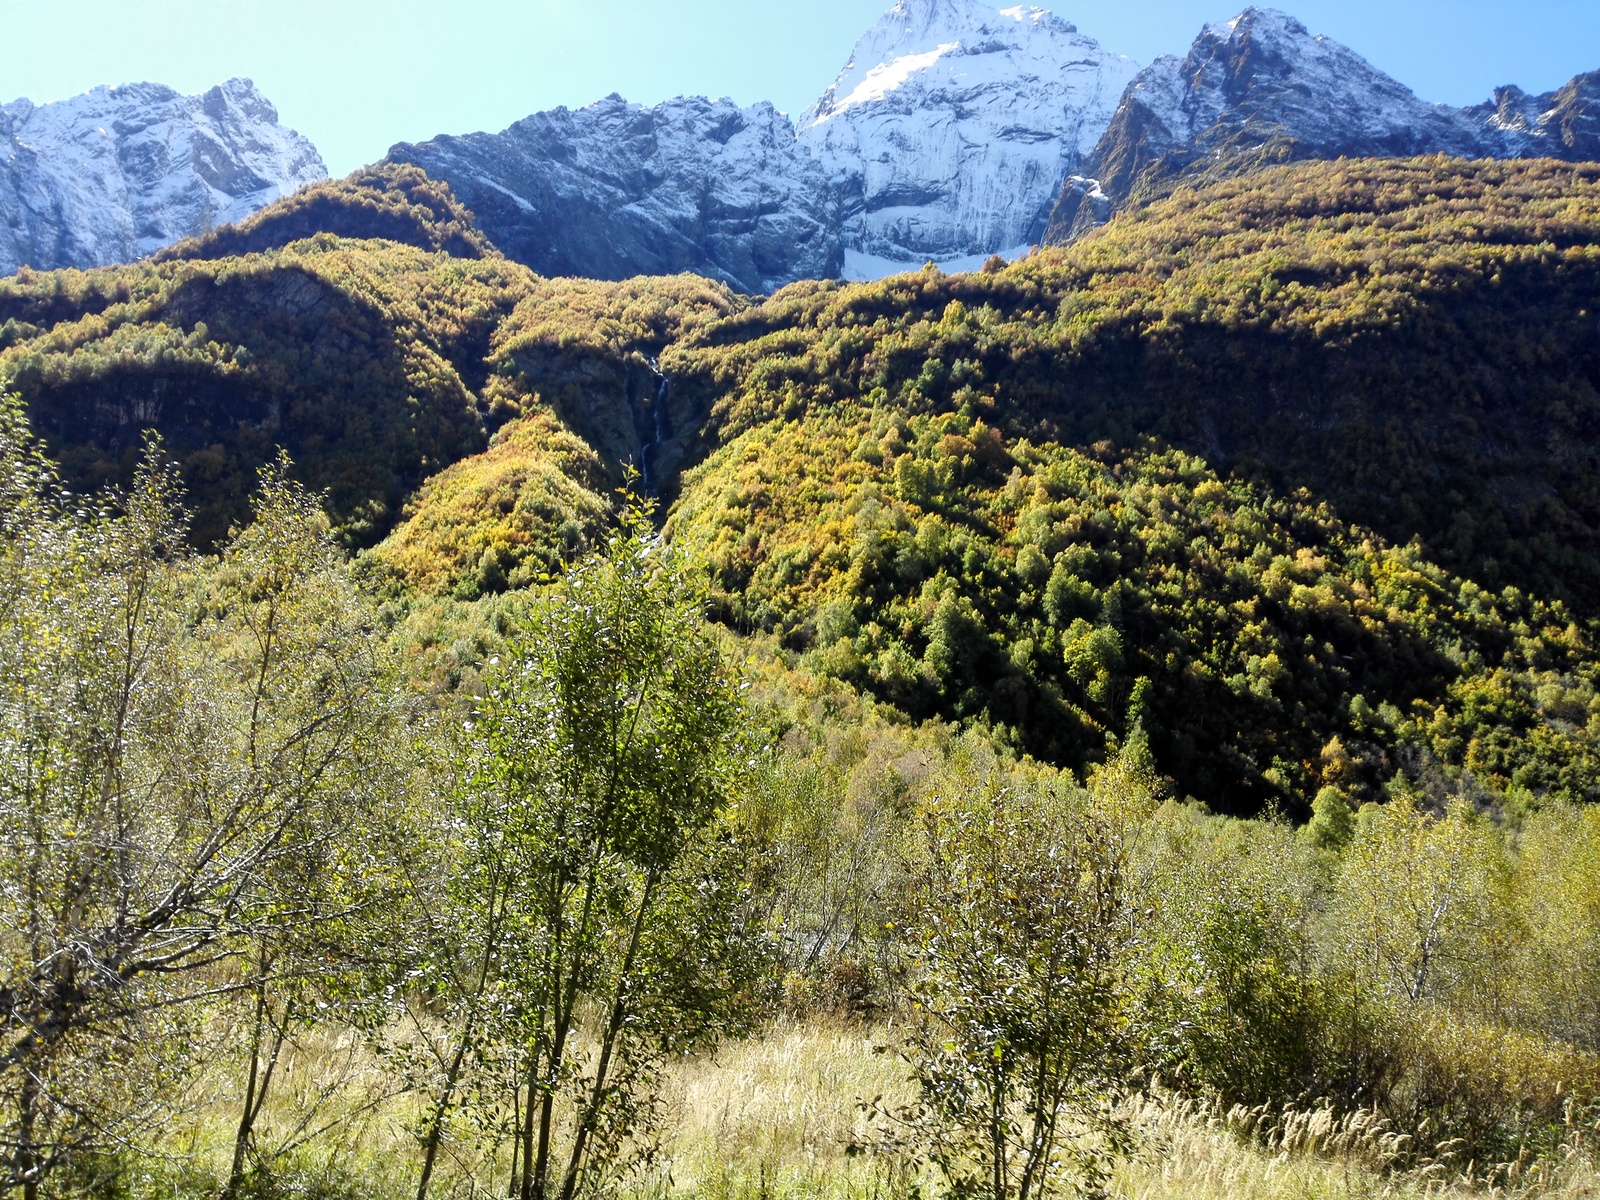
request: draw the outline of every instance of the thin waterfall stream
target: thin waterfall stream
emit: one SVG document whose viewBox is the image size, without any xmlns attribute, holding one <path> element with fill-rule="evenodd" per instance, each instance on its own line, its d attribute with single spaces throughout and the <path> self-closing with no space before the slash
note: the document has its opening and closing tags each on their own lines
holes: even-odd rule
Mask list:
<svg viewBox="0 0 1600 1200">
<path fill-rule="evenodd" d="M 655 494 L 657 488 L 655 473 L 655 460 L 661 445 L 673 436 L 669 407 L 672 382 L 670 376 L 661 371 L 658 358 L 651 357 L 646 361 L 657 380 L 657 387 L 649 408 L 651 438 L 640 447 L 640 463 L 642 482 L 647 493 Z"/>
</svg>

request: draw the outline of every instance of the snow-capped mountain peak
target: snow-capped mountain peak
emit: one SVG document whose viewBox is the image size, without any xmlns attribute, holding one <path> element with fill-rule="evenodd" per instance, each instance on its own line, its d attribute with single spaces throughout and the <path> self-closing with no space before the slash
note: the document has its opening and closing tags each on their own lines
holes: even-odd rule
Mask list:
<svg viewBox="0 0 1600 1200">
<path fill-rule="evenodd" d="M 98 88 L 69 100 L 41 105 L 19 99 L 0 110 L 0 273 L 25 264 L 41 268 L 98 266 L 141 257 L 180 239 L 244 217 L 302 185 L 327 177 L 321 158 L 308 140 L 280 124 L 276 109 L 249 79 L 233 79 L 195 97 L 152 82 Z"/>
<path fill-rule="evenodd" d="M 1226 41 L 1240 35 L 1253 36 L 1267 41 L 1310 40 L 1316 42 L 1328 41 L 1323 35 L 1313 35 L 1298 19 L 1277 9 L 1256 7 L 1249 7 L 1231 20 L 1210 23 L 1205 26 L 1202 36 L 1208 35 Z"/>
<path fill-rule="evenodd" d="M 880 99 L 928 72 L 942 69 L 957 72 L 961 67 L 952 59 L 993 49 L 996 41 L 1011 35 L 1014 42 L 1019 27 L 1049 30 L 1058 34 L 1076 34 L 1075 28 L 1041 8 L 1021 7 L 999 10 L 977 0 L 900 0 L 857 44 L 849 62 L 826 93 L 802 118 L 802 126 L 826 120 L 851 107 Z"/>
<path fill-rule="evenodd" d="M 1089 170 L 1118 204 L 1134 193 L 1152 170 L 1167 175 L 1204 163 L 1257 154 L 1271 143 L 1274 156 L 1403 155 L 1438 152 L 1468 156 L 1481 151 L 1482 124 L 1462 111 L 1424 102 L 1349 47 L 1314 33 L 1293 17 L 1270 8 L 1249 8 L 1230 21 L 1206 25 L 1184 58 L 1164 56 L 1138 75 L 1095 153 Z"/>
<path fill-rule="evenodd" d="M 873 66 L 846 95 L 828 101 L 825 111 L 819 108 L 812 119 L 819 122 L 825 121 L 856 105 L 882 100 L 891 92 L 906 84 L 911 77 L 932 67 L 942 58 L 960 49 L 960 43 L 955 41 L 942 44 L 929 51 L 902 55 L 890 61 Z"/>
<path fill-rule="evenodd" d="M 1102 219 L 1105 210 L 1157 196 L 1184 180 L 1196 182 L 1287 160 L 1443 154 L 1467 158 L 1553 156 L 1579 162 L 1600 156 L 1600 75 L 1578 77 L 1557 92 L 1535 97 L 1513 86 L 1499 89 L 1491 102 L 1465 110 L 1426 102 L 1347 46 L 1312 33 L 1297 19 L 1271 8 L 1249 8 L 1232 20 L 1205 26 L 1185 57 L 1162 56 L 1136 77 L 1085 168 L 1104 194 L 1097 202 L 1081 180 L 1067 179 L 1047 235 L 1052 240 L 1071 240 Z"/>
<path fill-rule="evenodd" d="M 820 159 L 841 196 L 848 275 L 867 278 L 935 259 L 956 264 L 997 251 L 1017 253 L 1039 239 L 1060 182 L 1077 167 L 1102 134 L 1138 64 L 1107 52 L 1048 10 L 1025 6 L 997 9 L 978 0 L 901 0 L 859 42 L 837 80 L 800 120 L 799 140 Z"/>
</svg>

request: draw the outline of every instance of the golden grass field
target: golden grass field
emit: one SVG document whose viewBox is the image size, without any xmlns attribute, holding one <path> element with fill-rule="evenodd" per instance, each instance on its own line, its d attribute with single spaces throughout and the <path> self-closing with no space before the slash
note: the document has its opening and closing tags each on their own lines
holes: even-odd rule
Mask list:
<svg viewBox="0 0 1600 1200">
<path fill-rule="evenodd" d="M 843 1147 L 860 1128 L 856 1098 L 905 1092 L 903 1069 L 894 1054 L 874 1051 L 891 1040 L 892 1030 L 813 1021 L 773 1028 L 763 1036 L 730 1046 L 713 1058 L 683 1064 L 675 1079 L 675 1124 L 668 1150 L 673 1191 L 710 1200 L 765 1200 L 769 1197 L 870 1198 L 894 1191 L 896 1181 L 869 1159 L 845 1157 Z M 1591 1159 L 1575 1156 L 1560 1173 L 1495 1188 L 1463 1186 L 1440 1168 L 1400 1176 L 1380 1173 L 1387 1142 L 1381 1130 L 1365 1127 L 1360 1120 L 1337 1122 L 1327 1112 L 1299 1114 L 1265 1135 L 1273 1150 L 1237 1133 L 1247 1114 L 1209 1114 L 1191 1103 L 1141 1101 L 1134 1113 L 1143 1148 L 1116 1172 L 1111 1193 L 1120 1200 L 1348 1200 L 1383 1197 L 1496 1196 L 1600 1197 L 1600 1173 Z"/>
<path fill-rule="evenodd" d="M 844 1147 L 868 1133 L 858 1107 L 859 1098 L 906 1096 L 905 1069 L 891 1049 L 894 1027 L 815 1018 L 779 1024 L 710 1055 L 681 1061 L 668 1072 L 664 1138 L 656 1162 L 626 1182 L 619 1195 L 636 1200 L 888 1200 L 909 1194 L 909 1179 L 872 1155 L 849 1156 Z M 1461 1164 L 1398 1172 L 1384 1170 L 1395 1140 L 1360 1115 L 1340 1120 L 1327 1111 L 1293 1114 L 1257 1128 L 1261 1114 L 1216 1112 L 1187 1101 L 1146 1098 L 1131 1108 L 1140 1149 L 1117 1169 L 1110 1187 L 1115 1200 L 1355 1200 L 1488 1197 L 1571 1199 L 1600 1197 L 1600 1172 L 1591 1149 L 1572 1152 L 1565 1163 L 1495 1185 L 1463 1180 Z M 317 1110 L 302 1134 L 335 1117 L 350 1118 L 305 1149 L 284 1154 L 276 1166 L 291 1183 L 285 1194 L 400 1199 L 415 1195 L 415 1146 L 409 1123 L 419 1111 L 414 1097 L 384 1097 L 378 1065 L 349 1041 L 313 1046 L 286 1059 L 263 1146 L 291 1141 L 310 1110 Z M 232 1098 L 222 1087 L 195 1096 L 195 1117 L 167 1133 L 168 1154 L 151 1157 L 140 1194 L 184 1196 L 226 1171 Z M 457 1147 L 448 1155 L 435 1196 L 488 1197 L 505 1193 L 505 1166 Z M 316 1099 L 326 1090 L 331 1099 L 319 1109 Z"/>
</svg>

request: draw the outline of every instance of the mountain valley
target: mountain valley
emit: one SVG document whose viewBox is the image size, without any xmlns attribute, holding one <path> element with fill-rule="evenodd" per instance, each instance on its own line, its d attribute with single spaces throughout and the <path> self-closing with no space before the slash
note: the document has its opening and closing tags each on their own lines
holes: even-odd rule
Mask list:
<svg viewBox="0 0 1600 1200">
<path fill-rule="evenodd" d="M 918 717 L 994 723 L 1034 754 L 1084 770 L 1140 724 L 1160 765 L 1194 795 L 1229 811 L 1305 801 L 1332 768 L 1318 756 L 1336 740 L 1362 765 L 1335 767 L 1370 790 L 1404 775 L 1412 752 L 1509 794 L 1590 796 L 1600 722 L 1600 542 L 1600 168 L 1550 163 L 1462 164 L 1434 158 L 1301 164 L 1175 196 L 1060 250 L 964 276 L 924 270 L 876 284 L 798 283 L 760 302 L 693 275 L 619 282 L 545 279 L 458 236 L 465 211 L 406 166 L 284 202 L 241 227 L 242 257 L 190 257 L 69 277 L 29 273 L 0 284 L 0 384 L 19 393 L 80 487 L 124 477 L 149 426 L 183 465 L 203 541 L 242 519 L 251 474 L 282 444 L 327 500 L 341 535 L 398 594 L 484 597 L 540 579 L 596 537 L 629 464 L 649 466 L 675 538 L 705 555 L 729 627 L 765 635 L 816 670 Z M 416 245 L 322 234 L 287 242 L 308 210 L 358 234 L 404 210 Z"/>
<path fill-rule="evenodd" d="M 218 544 L 247 517 L 251 481 L 281 447 L 326 500 L 336 533 L 384 589 L 464 605 L 542 580 L 598 538 L 626 478 L 660 498 L 672 537 L 699 548 L 724 622 L 911 719 L 979 723 L 1033 755 L 1083 772 L 1137 730 L 1183 790 L 1229 812 L 1305 803 L 1338 772 L 1367 799 L 1426 770 L 1466 771 L 1495 794 L 1595 798 L 1600 673 L 1600 295 L 1591 77 L 1544 98 L 1506 91 L 1482 110 L 1426 105 L 1346 49 L 1267 9 L 1206 29 L 1186 60 L 1164 59 L 1141 73 L 1038 9 L 997 12 L 971 0 L 901 0 L 798 129 L 770 107 L 684 99 L 646 110 L 620 100 L 528 118 L 505 132 L 396 147 L 390 160 L 156 249 L 147 262 L 86 272 L 20 271 L 0 283 L 0 388 L 19 394 L 76 488 L 127 481 L 150 429 L 182 467 L 199 545 Z M 1058 248 L 846 285 L 832 278 L 869 260 L 885 267 L 1037 237 L 1050 209 Z"/>
<path fill-rule="evenodd" d="M 695 96 L 539 111 L 502 130 L 409 141 L 339 179 L 245 79 L 190 98 L 148 83 L 0 110 L 0 1182 L 22 1200 L 1042 1200 L 1058 1197 L 1590 1200 L 1600 1180 L 1600 74 L 1463 109 L 1434 104 L 1287 14 L 1252 7 L 1143 69 L 1044 10 L 961 0 L 898 0 L 805 113 Z M 455 11 L 427 9 L 406 33 L 430 44 Z"/>
</svg>

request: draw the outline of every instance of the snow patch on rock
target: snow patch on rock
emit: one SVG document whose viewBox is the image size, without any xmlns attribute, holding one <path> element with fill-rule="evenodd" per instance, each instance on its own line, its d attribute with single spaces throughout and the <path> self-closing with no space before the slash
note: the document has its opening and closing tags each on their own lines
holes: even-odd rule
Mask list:
<svg viewBox="0 0 1600 1200">
<path fill-rule="evenodd" d="M 1515 88 L 1500 88 L 1492 102 L 1468 110 L 1426 102 L 1350 48 L 1311 31 L 1294 17 L 1270 8 L 1249 8 L 1231 21 L 1206 25 L 1185 57 L 1163 56 L 1134 78 L 1086 169 L 1116 204 L 1160 189 L 1161 181 L 1291 159 L 1410 156 L 1439 153 L 1470 158 L 1550 154 L 1575 159 L 1595 151 L 1587 132 L 1585 76 L 1558 92 L 1534 98 Z M 1054 241 L 1084 229 L 1084 219 L 1069 229 L 1060 214 L 1072 211 L 1070 180 L 1049 235 Z"/>
<path fill-rule="evenodd" d="M 577 111 L 563 108 L 532 115 L 497 134 L 478 133 L 392 147 L 389 160 L 413 163 L 447 184 L 477 218 L 480 228 L 502 252 L 544 274 L 614 279 L 691 271 L 722 279 L 743 292 L 762 293 L 797 279 L 837 277 L 842 267 L 836 204 L 817 163 L 797 144 L 792 122 L 767 102 L 742 109 L 729 99 L 680 98 L 649 108 L 613 96 Z"/>
</svg>

